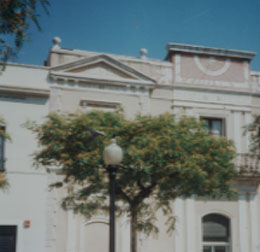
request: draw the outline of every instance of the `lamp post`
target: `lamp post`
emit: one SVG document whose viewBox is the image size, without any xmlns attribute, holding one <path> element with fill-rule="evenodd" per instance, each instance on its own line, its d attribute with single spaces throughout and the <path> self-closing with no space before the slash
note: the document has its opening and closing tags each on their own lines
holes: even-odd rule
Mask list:
<svg viewBox="0 0 260 252">
<path fill-rule="evenodd" d="M 122 149 L 117 144 L 115 139 L 112 139 L 110 144 L 104 149 L 103 155 L 104 161 L 107 166 L 107 168 L 109 175 L 109 185 L 110 205 L 109 210 L 110 216 L 109 237 L 109 252 L 115 252 L 115 179 L 116 175 L 117 167 L 120 163 L 122 161 L 123 155 Z"/>
</svg>

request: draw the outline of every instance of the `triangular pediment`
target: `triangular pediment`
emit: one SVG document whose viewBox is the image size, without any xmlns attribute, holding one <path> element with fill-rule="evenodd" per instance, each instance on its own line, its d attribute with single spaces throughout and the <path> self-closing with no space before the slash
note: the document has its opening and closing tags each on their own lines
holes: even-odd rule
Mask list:
<svg viewBox="0 0 260 252">
<path fill-rule="evenodd" d="M 98 79 L 117 80 L 117 81 L 121 80 L 122 82 L 127 81 L 142 81 L 146 82 L 155 83 L 155 81 L 142 73 L 128 66 L 109 56 L 105 55 L 98 55 L 88 58 L 86 58 L 75 61 L 58 66 L 51 68 L 50 70 L 57 73 L 67 75 L 84 78 Z"/>
<path fill-rule="evenodd" d="M 85 66 L 81 66 L 77 68 L 67 70 L 64 72 L 76 73 L 90 77 L 103 77 L 111 79 L 126 78 L 133 79 L 137 80 L 136 76 L 133 76 L 129 74 L 118 69 L 111 65 L 101 61 L 102 62 L 98 62 Z"/>
</svg>

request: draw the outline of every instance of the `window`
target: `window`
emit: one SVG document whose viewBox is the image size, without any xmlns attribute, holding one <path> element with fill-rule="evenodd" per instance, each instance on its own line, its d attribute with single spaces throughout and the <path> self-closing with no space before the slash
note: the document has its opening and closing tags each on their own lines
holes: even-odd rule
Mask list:
<svg viewBox="0 0 260 252">
<path fill-rule="evenodd" d="M 91 111 L 96 110 L 100 110 L 106 112 L 111 112 L 116 111 L 120 108 L 120 104 L 116 102 L 97 101 L 92 100 L 81 100 L 80 103 L 81 108 L 88 112 Z"/>
<path fill-rule="evenodd" d="M 201 120 L 205 122 L 205 128 L 211 135 L 219 137 L 224 136 L 225 136 L 225 126 L 224 119 L 220 118 L 214 118 L 206 117 L 202 117 Z"/>
<path fill-rule="evenodd" d="M 16 250 L 16 242 L 17 230 L 17 226 L 5 225 L 4 226 L 0 226 L 0 252 L 15 252 Z"/>
<path fill-rule="evenodd" d="M 229 219 L 224 216 L 217 214 L 209 214 L 205 216 L 204 216 L 202 220 L 203 236 L 203 252 L 231 252 L 230 247 L 230 223 Z"/>
<path fill-rule="evenodd" d="M 4 166 L 5 160 L 4 155 L 5 139 L 3 134 L 5 130 L 5 127 L 1 126 L 0 127 L 0 172 L 3 171 L 4 171 Z"/>
</svg>

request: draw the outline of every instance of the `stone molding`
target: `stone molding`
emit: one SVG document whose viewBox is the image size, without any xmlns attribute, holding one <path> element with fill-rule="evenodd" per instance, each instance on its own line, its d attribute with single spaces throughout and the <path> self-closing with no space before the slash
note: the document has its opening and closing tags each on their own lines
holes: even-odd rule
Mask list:
<svg viewBox="0 0 260 252">
<path fill-rule="evenodd" d="M 88 77 L 77 74 L 61 72 L 56 72 L 52 71 L 51 73 L 50 71 L 50 78 L 56 81 L 59 80 L 66 81 L 70 81 L 86 83 L 94 84 L 98 84 L 106 86 L 110 85 L 115 86 L 127 86 L 133 86 L 137 88 L 145 89 L 147 88 L 149 89 L 154 87 L 155 85 L 156 84 L 150 81 L 138 80 L 132 80 L 128 79 L 124 80 L 125 79 L 119 80 L 110 80 L 106 78 L 103 79 L 101 78 Z"/>
<path fill-rule="evenodd" d="M 200 70 L 202 72 L 206 74 L 206 75 L 215 76 L 219 76 L 226 72 L 228 69 L 230 65 L 230 59 L 226 59 L 225 62 L 224 66 L 221 68 L 217 70 L 213 71 L 206 68 L 201 64 L 200 59 L 198 55 L 195 55 L 194 57 L 194 61 L 196 65 Z"/>
<path fill-rule="evenodd" d="M 260 94 L 254 92 L 249 89 L 245 90 L 246 89 L 241 90 L 237 89 L 225 88 L 210 87 L 200 86 L 190 84 L 185 86 L 178 83 L 179 84 L 174 84 L 172 87 L 172 89 L 189 90 L 193 91 L 206 92 L 222 93 L 226 94 L 239 95 L 258 96 L 256 97 L 260 96 Z M 160 88 L 161 86 L 159 85 L 155 88 Z"/>
<path fill-rule="evenodd" d="M 98 107 L 107 108 L 105 107 L 109 108 L 118 109 L 121 104 L 118 102 L 103 101 L 99 101 L 86 99 L 81 99 L 80 102 L 80 106 L 85 107 Z"/>
<path fill-rule="evenodd" d="M 105 55 L 115 58 L 118 60 L 126 61 L 131 62 L 142 63 L 154 65 L 170 66 L 173 64 L 167 61 L 162 61 L 158 59 L 154 59 L 148 58 L 146 60 L 139 58 L 131 56 L 121 55 L 119 55 L 107 53 Z M 80 57 L 81 59 L 84 57 L 90 57 L 105 54 L 103 53 L 90 51 L 86 51 L 75 49 L 72 50 L 68 49 L 61 48 L 59 49 L 51 49 L 50 53 L 61 55 L 65 55 L 72 56 Z"/>
<path fill-rule="evenodd" d="M 251 61 L 256 54 L 255 52 L 244 51 L 240 50 L 236 50 L 220 48 L 209 47 L 201 46 L 190 45 L 184 44 L 170 43 L 167 45 L 167 49 L 169 53 L 173 52 L 180 52 L 197 54 L 210 55 L 221 56 L 244 59 Z M 168 53 L 167 59 L 169 57 Z"/>
<path fill-rule="evenodd" d="M 57 66 L 50 68 L 53 71 L 66 71 L 80 68 L 96 64 L 102 62 L 136 79 L 150 82 L 155 83 L 156 81 L 142 73 L 114 59 L 104 54 L 100 55 L 99 55 L 88 58 L 81 59 L 68 63 L 62 64 L 64 65 Z"/>
<path fill-rule="evenodd" d="M 0 92 L 5 93 L 12 93 L 29 96 L 44 97 L 48 98 L 50 95 L 50 90 L 48 89 L 42 89 L 26 87 L 13 86 L 7 85 L 0 85 Z"/>
</svg>

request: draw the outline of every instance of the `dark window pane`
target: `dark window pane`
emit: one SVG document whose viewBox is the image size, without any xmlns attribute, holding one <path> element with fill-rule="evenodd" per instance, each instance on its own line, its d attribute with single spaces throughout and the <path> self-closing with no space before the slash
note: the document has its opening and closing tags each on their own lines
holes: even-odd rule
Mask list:
<svg viewBox="0 0 260 252">
<path fill-rule="evenodd" d="M 15 226 L 0 226 L 0 252 L 15 252 L 16 250 L 16 243 L 17 227 Z"/>
<path fill-rule="evenodd" d="M 210 214 L 203 217 L 203 241 L 211 242 L 217 242 L 219 241 L 224 242 L 228 242 L 230 233 L 229 230 L 229 219 L 221 215 L 215 214 Z"/>
<path fill-rule="evenodd" d="M 203 120 L 205 124 L 204 126 L 207 131 L 211 134 L 215 136 L 221 137 L 219 136 L 224 136 L 224 120 L 220 118 L 201 118 L 202 122 Z"/>
<path fill-rule="evenodd" d="M 3 171 L 4 169 L 4 138 L 0 133 L 0 171 Z M 0 127 L 0 132 L 5 130 L 4 127 Z"/>
<path fill-rule="evenodd" d="M 3 151 L 4 141 L 3 136 L 0 135 L 0 161 L 3 157 Z"/>
<path fill-rule="evenodd" d="M 203 246 L 203 252 L 212 252 L 211 247 L 212 246 Z"/>
<path fill-rule="evenodd" d="M 260 148 L 260 126 L 258 129 L 258 142 L 259 140 L 258 144 Z"/>
<path fill-rule="evenodd" d="M 222 120 L 213 120 L 212 123 L 212 130 L 211 128 L 212 135 L 217 136 L 222 136 Z"/>
<path fill-rule="evenodd" d="M 215 246 L 215 252 L 228 252 L 226 246 Z"/>
</svg>

